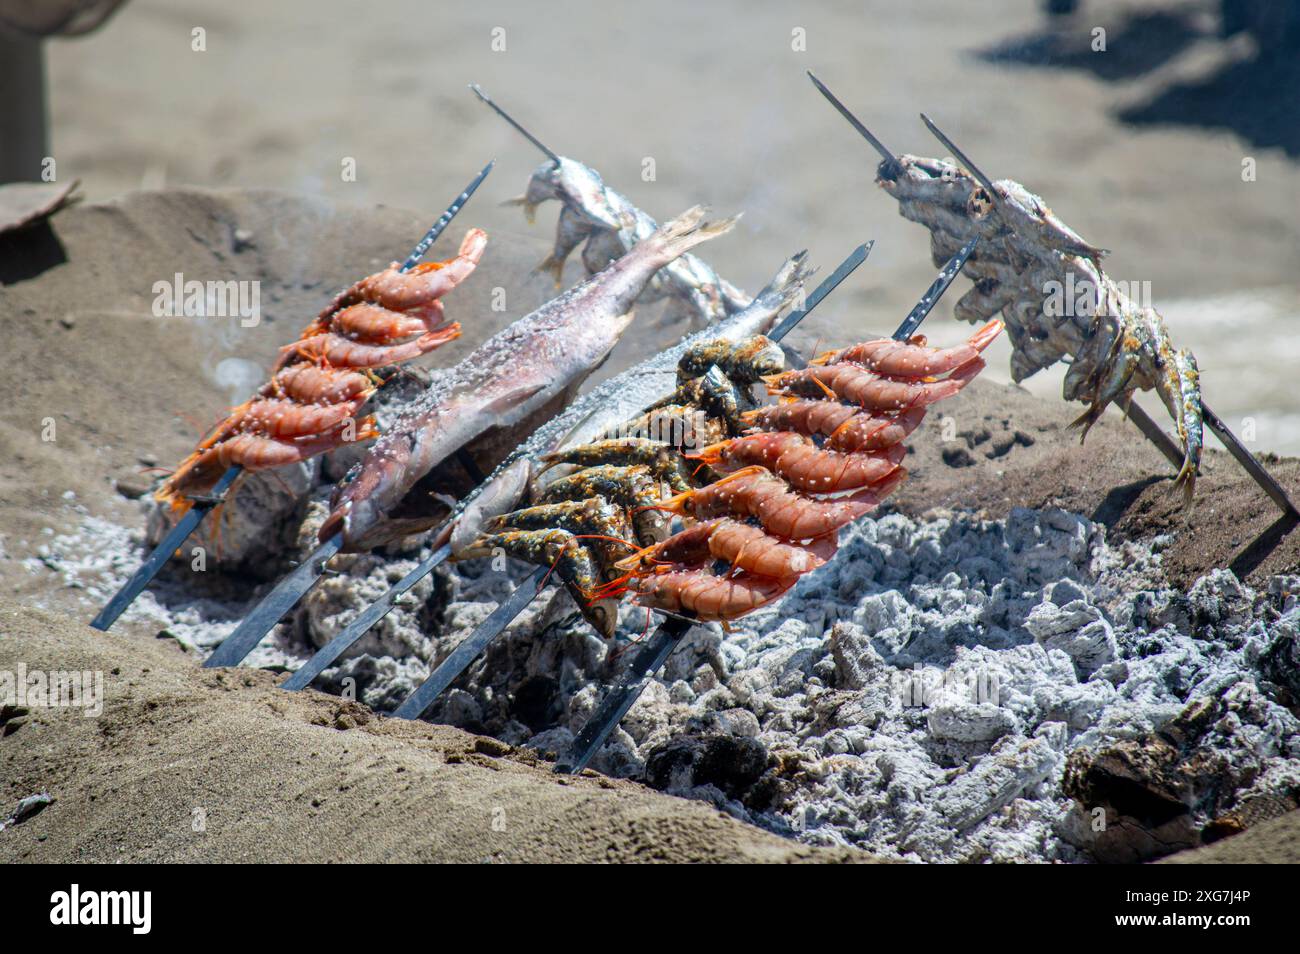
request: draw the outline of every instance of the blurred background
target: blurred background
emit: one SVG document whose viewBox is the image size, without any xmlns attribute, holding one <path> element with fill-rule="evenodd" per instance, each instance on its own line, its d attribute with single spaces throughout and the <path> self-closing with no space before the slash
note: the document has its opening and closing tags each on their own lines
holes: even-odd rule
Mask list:
<svg viewBox="0 0 1300 954">
<path fill-rule="evenodd" d="M 273 188 L 316 195 L 332 202 L 397 206 L 435 215 L 489 157 L 499 167 L 462 220 L 491 230 L 529 231 L 518 210 L 497 203 L 520 192 L 542 156 L 465 89 L 477 81 L 552 149 L 596 167 L 610 185 L 662 220 L 699 201 L 722 213 L 746 212 L 738 233 L 708 246 L 704 256 L 728 279 L 753 293 L 791 252 L 807 246 L 825 273 L 866 237 L 878 240 L 869 264 L 807 324 L 808 335 L 830 341 L 890 330 L 933 276 L 926 231 L 899 218 L 894 203 L 872 184 L 877 157 L 814 91 L 803 72 L 812 68 L 894 151 L 943 156 L 916 116 L 926 111 L 992 176 L 1020 180 L 1090 242 L 1114 250 L 1107 269 L 1118 280 L 1146 282 L 1176 341 L 1198 353 L 1206 399 L 1258 449 L 1300 454 L 1300 399 L 1289 387 L 1300 348 L 1300 0 L 1021 0 L 785 3 L 660 1 L 652 4 L 356 2 L 313 0 L 228 4 L 183 0 L 132 0 L 128 3 L 0 1 L 0 169 L 6 179 L 38 179 L 32 162 L 55 157 L 59 182 L 79 178 L 88 201 L 180 186 Z M 926 329 L 937 344 L 968 334 L 949 318 L 963 280 Z M 1058 399 L 1062 368 L 1024 382 L 1033 392 Z M 557 207 L 550 205 L 530 231 L 549 242 Z M 988 370 L 1007 381 L 1005 343 Z"/>
</svg>

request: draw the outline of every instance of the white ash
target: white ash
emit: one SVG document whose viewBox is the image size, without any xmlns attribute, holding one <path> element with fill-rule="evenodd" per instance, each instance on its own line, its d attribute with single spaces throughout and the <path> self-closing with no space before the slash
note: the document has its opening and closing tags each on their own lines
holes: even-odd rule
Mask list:
<svg viewBox="0 0 1300 954">
<path fill-rule="evenodd" d="M 252 581 L 227 576 L 204 551 L 201 563 L 193 552 L 193 539 L 181 555 L 173 559 L 123 614 L 119 625 L 154 626 L 159 637 L 174 639 L 185 649 L 206 656 L 231 633 L 256 602 Z M 75 533 L 51 534 L 50 539 L 35 548 L 35 555 L 21 561 L 31 575 L 51 579 L 50 598 L 33 601 L 40 608 L 58 608 L 61 602 L 53 596 L 60 591 L 76 592 L 88 620 L 128 581 L 149 551 L 144 531 L 127 529 L 90 514 L 79 504 L 71 508 L 79 523 Z M 299 665 L 302 647 L 282 625 L 250 659 L 250 664 L 269 666 Z M 141 503 L 142 515 L 147 513 L 148 505 Z"/>
<path fill-rule="evenodd" d="M 918 520 L 894 513 L 847 530 L 836 560 L 803 580 L 785 599 L 734 624 L 729 635 L 716 626 L 695 626 L 592 765 L 599 772 L 646 779 L 674 793 L 707 800 L 738 817 L 813 844 L 851 844 L 882 855 L 920 861 L 1086 861 L 1102 856 L 1080 828 L 1080 809 L 1062 788 L 1067 756 L 1160 732 L 1196 700 L 1222 698 L 1226 709 L 1205 736 L 1222 755 L 1223 808 L 1300 788 L 1300 604 L 1300 578 L 1275 577 L 1260 594 L 1218 569 L 1181 593 L 1163 580 L 1159 554 L 1168 539 L 1108 545 L 1101 526 L 1064 510 L 1017 510 L 1001 522 L 937 510 Z M 627 606 L 613 652 L 581 622 L 567 594 L 553 588 L 532 604 L 429 714 L 429 718 L 561 754 L 634 651 L 624 646 L 646 626 L 644 611 Z M 527 565 L 477 560 L 436 571 L 315 685 L 356 694 L 377 709 L 392 709 L 532 571 Z M 246 664 L 297 666 L 424 555 L 358 556 L 344 559 Z M 139 559 L 139 539 L 88 517 L 82 539 L 56 538 L 33 572 L 57 571 L 97 605 L 127 576 Z M 197 598 L 176 579 L 155 587 L 133 607 L 204 653 L 222 639 L 265 588 Z M 318 496 L 298 534 L 298 557 L 308 551 L 322 507 Z"/>
<path fill-rule="evenodd" d="M 1265 622 L 1279 599 L 1255 594 L 1222 569 L 1202 578 L 1184 596 L 1162 581 L 1159 551 L 1165 543 L 1108 545 L 1101 526 L 1062 510 L 1020 510 L 1003 522 L 939 512 L 917 521 L 895 513 L 848 531 L 837 559 L 802 582 L 783 602 L 742 619 L 727 636 L 717 627 L 695 627 L 592 765 L 609 774 L 648 778 L 675 793 L 705 799 L 742 818 L 811 843 L 855 845 L 883 855 L 923 861 L 1085 861 L 1090 855 L 1066 839 L 1073 802 L 1061 788 L 1068 753 L 1158 731 L 1198 697 L 1272 686 L 1261 662 L 1290 625 L 1293 654 L 1300 612 L 1293 604 L 1280 622 Z M 634 649 L 616 658 L 577 620 L 567 596 L 555 591 L 534 603 L 429 716 L 544 751 L 562 753 Z M 484 560 L 439 573 L 434 603 L 447 608 L 408 607 L 357 657 L 323 675 L 326 685 L 356 678 L 364 702 L 393 707 L 493 609 L 528 571 L 517 564 L 496 571 Z M 1271 690 L 1256 694 L 1269 717 L 1237 737 L 1229 771 L 1238 770 L 1236 801 L 1264 789 L 1283 790 L 1300 780 L 1300 723 Z M 748 788 L 697 780 L 689 770 L 691 738 L 754 740 L 783 770 Z M 372 567 L 358 587 L 368 598 L 408 565 Z M 311 611 L 307 628 L 318 645 L 336 632 L 332 615 Z M 643 611 L 626 608 L 620 633 L 635 636 L 646 625 Z M 353 597 L 341 582 L 332 601 L 351 607 Z M 722 758 L 743 762 L 749 750 L 739 744 Z M 373 655 L 404 646 L 418 647 L 408 656 Z M 755 793 L 775 786 L 769 803 Z"/>
</svg>

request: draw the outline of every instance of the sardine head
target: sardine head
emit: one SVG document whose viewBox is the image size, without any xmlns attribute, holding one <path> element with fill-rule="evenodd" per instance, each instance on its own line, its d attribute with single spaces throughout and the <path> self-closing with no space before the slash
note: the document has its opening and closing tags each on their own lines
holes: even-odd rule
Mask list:
<svg viewBox="0 0 1300 954">
<path fill-rule="evenodd" d="M 458 559 L 480 554 L 478 542 L 492 520 L 517 508 L 525 496 L 531 475 L 531 463 L 528 458 L 522 457 L 488 482 L 457 520 L 450 538 L 452 552 Z"/>
<path fill-rule="evenodd" d="M 558 163 L 548 160 L 538 166 L 530 178 L 524 195 L 520 201 L 531 221 L 535 208 L 548 200 L 556 199 L 566 202 L 565 187 L 566 177 L 565 173 L 567 164 L 563 159 Z"/>
<path fill-rule="evenodd" d="M 756 378 L 779 373 L 785 370 L 785 353 L 777 343 L 763 335 L 755 335 L 746 345 L 744 357 L 748 367 Z"/>
</svg>

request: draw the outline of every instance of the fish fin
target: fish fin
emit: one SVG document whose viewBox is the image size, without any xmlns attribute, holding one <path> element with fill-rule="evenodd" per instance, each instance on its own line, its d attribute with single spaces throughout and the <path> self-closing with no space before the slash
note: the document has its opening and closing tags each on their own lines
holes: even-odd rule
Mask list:
<svg viewBox="0 0 1300 954">
<path fill-rule="evenodd" d="M 1066 425 L 1070 429 L 1080 428 L 1080 444 L 1084 442 L 1089 431 L 1104 412 L 1105 406 L 1093 404 L 1081 415 Z"/>
<path fill-rule="evenodd" d="M 697 205 L 659 228 L 648 241 L 652 241 L 662 249 L 667 261 L 671 261 L 702 243 L 732 230 L 739 219 L 739 215 L 721 220 L 704 222 L 705 207 Z"/>
<path fill-rule="evenodd" d="M 581 430 L 601 409 L 593 408 L 589 413 L 585 415 L 555 441 L 541 457 L 544 462 L 567 447 L 569 443 Z"/>
<path fill-rule="evenodd" d="M 814 275 L 818 269 L 807 265 L 808 252 L 804 249 L 787 259 L 770 282 L 755 297 L 754 301 L 759 301 L 777 311 L 793 303 L 798 297 L 804 283 Z"/>
<path fill-rule="evenodd" d="M 500 204 L 505 207 L 514 206 L 522 206 L 527 221 L 530 225 L 535 223 L 536 219 L 536 212 L 537 204 L 529 201 L 526 195 L 522 195 L 504 200 Z"/>
<path fill-rule="evenodd" d="M 484 406 L 483 412 L 495 414 L 506 413 L 543 390 L 548 386 L 545 382 L 538 384 L 528 384 L 518 386 L 507 393 L 498 397 Z"/>
<path fill-rule="evenodd" d="M 562 278 L 565 261 L 554 253 L 551 253 L 533 270 L 537 273 L 545 273 L 551 275 L 554 281 L 554 285 L 558 289 L 563 286 Z"/>
</svg>

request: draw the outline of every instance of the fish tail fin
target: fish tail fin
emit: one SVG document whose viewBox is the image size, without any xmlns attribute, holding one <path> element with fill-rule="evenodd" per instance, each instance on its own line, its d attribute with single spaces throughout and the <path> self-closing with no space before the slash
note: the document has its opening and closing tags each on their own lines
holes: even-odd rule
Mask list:
<svg viewBox="0 0 1300 954">
<path fill-rule="evenodd" d="M 786 260 L 771 281 L 755 296 L 755 300 L 777 312 L 796 301 L 805 283 L 816 273 L 817 269 L 807 265 L 808 251 L 804 250 Z"/>
<path fill-rule="evenodd" d="M 672 261 L 693 248 L 711 239 L 731 231 L 740 216 L 713 221 L 704 221 L 705 207 L 697 205 L 660 227 L 648 241 L 659 253 L 665 263 Z"/>
</svg>

